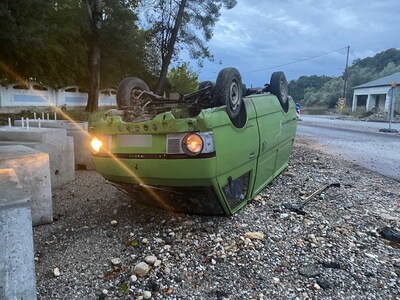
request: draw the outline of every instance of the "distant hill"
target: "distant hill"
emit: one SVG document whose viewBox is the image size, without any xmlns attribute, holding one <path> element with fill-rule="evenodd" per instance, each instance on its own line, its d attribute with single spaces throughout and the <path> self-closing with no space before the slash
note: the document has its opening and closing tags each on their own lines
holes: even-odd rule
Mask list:
<svg viewBox="0 0 400 300">
<path fill-rule="evenodd" d="M 400 50 L 394 49 L 396 48 L 392 48 L 387 50 L 386 50 L 377 54 L 373 57 L 369 57 L 362 59 L 358 59 L 354 60 L 352 65 L 349 69 L 363 68 L 365 67 L 370 68 L 376 72 L 382 72 L 386 66 L 390 63 L 392 63 L 396 66 L 400 65 Z"/>
<path fill-rule="evenodd" d="M 315 75 L 311 76 L 302 76 L 297 80 L 293 80 L 289 82 L 289 94 L 297 101 L 307 106 L 320 105 L 326 105 L 330 108 L 334 107 L 339 97 L 342 97 L 343 91 L 344 77 L 348 75 L 348 87 L 346 97 L 351 102 L 353 95 L 353 87 L 400 71 L 400 50 L 392 48 L 376 54 L 375 56 L 362 59 L 356 59 L 348 69 L 348 72 L 339 77 L 319 76 Z"/>
</svg>

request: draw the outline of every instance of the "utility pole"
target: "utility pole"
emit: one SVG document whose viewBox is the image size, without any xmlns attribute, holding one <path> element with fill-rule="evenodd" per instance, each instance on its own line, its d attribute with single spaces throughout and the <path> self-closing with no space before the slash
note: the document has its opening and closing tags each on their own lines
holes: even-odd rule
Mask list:
<svg viewBox="0 0 400 300">
<path fill-rule="evenodd" d="M 344 79 L 343 94 L 343 98 L 345 98 L 347 103 L 346 95 L 347 91 L 348 77 L 348 68 L 349 52 L 350 46 L 347 46 L 347 52 L 346 63 L 344 73 Z"/>
</svg>

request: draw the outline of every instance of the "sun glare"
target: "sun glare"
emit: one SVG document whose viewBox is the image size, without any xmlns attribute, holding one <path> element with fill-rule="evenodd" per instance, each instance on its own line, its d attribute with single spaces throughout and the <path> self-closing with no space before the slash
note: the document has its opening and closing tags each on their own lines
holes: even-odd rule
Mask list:
<svg viewBox="0 0 400 300">
<path fill-rule="evenodd" d="M 116 157 L 107 149 L 102 149 L 107 155 L 117 162 L 120 167 L 130 176 L 135 179 L 136 182 L 139 182 L 139 185 L 146 189 L 146 190 L 163 208 L 172 212 L 172 208 L 156 193 L 155 193 L 153 189 L 145 184 L 125 163 Z M 83 132 L 90 140 L 91 136 L 90 133 L 83 128 L 74 120 L 66 113 L 58 107 L 49 101 L 49 99 L 42 97 L 38 92 L 38 96 L 39 96 L 46 100 L 49 106 L 53 108 L 55 112 L 61 115 L 64 119 L 69 121 L 79 130 Z M 0 61 L 0 68 L 4 69 L 8 73 L 10 74 L 18 81 L 24 82 L 25 80 L 17 74 L 10 69 L 7 65 Z M 100 150 L 102 142 L 99 139 L 94 145 L 92 144 L 93 150 L 97 149 Z"/>
</svg>

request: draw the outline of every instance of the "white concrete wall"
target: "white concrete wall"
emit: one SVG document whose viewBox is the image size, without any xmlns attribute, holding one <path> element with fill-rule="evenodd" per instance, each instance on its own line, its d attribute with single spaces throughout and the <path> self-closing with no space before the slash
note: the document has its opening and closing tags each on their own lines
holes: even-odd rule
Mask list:
<svg viewBox="0 0 400 300">
<path fill-rule="evenodd" d="M 86 106 L 87 102 L 88 94 L 77 86 L 66 87 L 58 90 L 55 90 L 47 86 L 31 82 L 30 82 L 25 85 L 21 84 L 13 84 L 6 86 L 0 86 L 0 107 L 10 107 L 33 106 L 47 107 L 48 106 Z M 100 91 L 99 106 L 116 106 L 116 91 L 113 89 L 108 89 Z"/>
<path fill-rule="evenodd" d="M 66 105 L 67 107 L 70 106 L 86 106 L 87 102 L 88 95 L 86 91 L 84 91 L 77 86 L 70 86 L 58 90 L 57 105 L 57 106 L 61 106 Z"/>
<path fill-rule="evenodd" d="M 26 84 L 13 84 L 6 86 L 1 86 L 0 88 L 1 92 L 0 93 L 2 97 L 1 104 L 2 107 L 13 106 L 55 106 L 55 91 L 49 87 L 39 84 L 30 82 Z"/>
<path fill-rule="evenodd" d="M 116 90 L 114 89 L 106 89 L 100 91 L 99 104 L 99 106 L 116 106 Z"/>
<path fill-rule="evenodd" d="M 379 87 L 361 88 L 354 89 L 354 95 L 360 95 L 377 94 L 387 94 L 388 90 L 389 90 L 390 86 L 383 86 Z"/>
<path fill-rule="evenodd" d="M 369 94 L 368 95 L 368 96 L 366 104 L 366 110 L 368 111 L 372 110 L 375 106 L 375 102 L 376 100 L 375 95 Z"/>
<path fill-rule="evenodd" d="M 387 94 L 382 94 L 384 95 L 377 95 L 378 101 L 378 105 L 379 111 L 385 111 L 385 107 L 386 97 Z"/>
</svg>

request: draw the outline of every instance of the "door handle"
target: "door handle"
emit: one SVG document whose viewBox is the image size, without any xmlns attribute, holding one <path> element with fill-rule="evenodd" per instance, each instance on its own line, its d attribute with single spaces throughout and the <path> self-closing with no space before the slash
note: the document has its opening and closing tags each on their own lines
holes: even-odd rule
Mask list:
<svg viewBox="0 0 400 300">
<path fill-rule="evenodd" d="M 266 150 L 267 146 L 267 141 L 263 141 L 262 144 L 261 151 L 263 154 Z"/>
<path fill-rule="evenodd" d="M 251 154 L 250 152 L 249 159 L 249 160 L 253 159 L 255 155 L 255 154 L 254 150 Z"/>
</svg>

